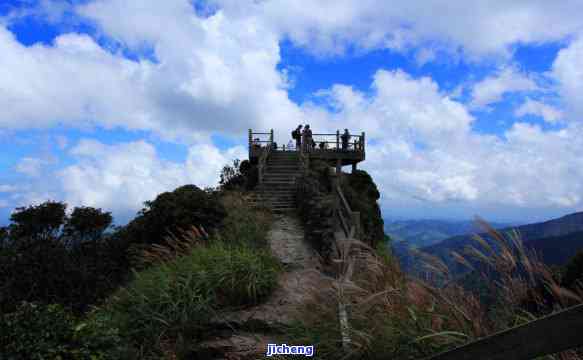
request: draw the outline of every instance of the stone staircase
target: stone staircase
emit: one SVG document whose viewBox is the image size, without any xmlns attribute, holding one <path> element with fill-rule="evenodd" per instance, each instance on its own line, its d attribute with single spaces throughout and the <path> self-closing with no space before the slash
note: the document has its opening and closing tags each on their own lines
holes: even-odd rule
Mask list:
<svg viewBox="0 0 583 360">
<path fill-rule="evenodd" d="M 273 212 L 280 213 L 291 211 L 296 209 L 296 189 L 295 180 L 299 173 L 299 156 L 297 152 L 289 151 L 272 151 L 268 159 L 264 173 L 263 183 L 256 188 L 255 193 L 255 201 L 265 205 L 270 208 Z"/>
</svg>

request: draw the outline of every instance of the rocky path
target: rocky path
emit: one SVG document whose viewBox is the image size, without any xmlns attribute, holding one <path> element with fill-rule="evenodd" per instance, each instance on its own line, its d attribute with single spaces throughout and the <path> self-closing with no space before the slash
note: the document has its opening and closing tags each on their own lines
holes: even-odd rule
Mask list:
<svg viewBox="0 0 583 360">
<path fill-rule="evenodd" d="M 316 254 L 304 240 L 304 230 L 297 216 L 288 214 L 281 214 L 276 216 L 274 223 L 268 235 L 269 243 L 273 253 L 288 269 L 307 269 L 316 268 L 318 265 Z"/>
<path fill-rule="evenodd" d="M 267 343 L 273 342 L 273 336 L 299 316 L 296 310 L 307 298 L 310 288 L 317 287 L 321 279 L 319 264 L 316 253 L 304 240 L 304 230 L 298 218 L 293 214 L 286 213 L 275 215 L 275 220 L 269 232 L 268 237 L 271 250 L 284 266 L 285 270 L 279 278 L 279 286 L 265 303 L 251 308 L 222 315 L 217 321 L 217 327 L 225 329 L 225 333 L 206 343 L 206 345 L 217 353 L 223 353 L 223 357 L 209 357 L 209 359 L 261 359 L 265 353 Z"/>
</svg>

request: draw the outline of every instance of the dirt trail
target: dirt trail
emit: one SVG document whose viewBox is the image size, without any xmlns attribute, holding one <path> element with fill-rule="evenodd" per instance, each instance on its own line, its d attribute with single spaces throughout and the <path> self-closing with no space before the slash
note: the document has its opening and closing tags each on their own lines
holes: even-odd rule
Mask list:
<svg viewBox="0 0 583 360">
<path fill-rule="evenodd" d="M 275 220 L 268 234 L 269 245 L 274 255 L 281 261 L 285 268 L 279 279 L 279 286 L 263 304 L 251 308 L 222 315 L 216 324 L 218 328 L 225 328 L 224 333 L 209 341 L 205 342 L 205 346 L 217 353 L 223 353 L 223 357 L 209 357 L 209 359 L 253 359 L 262 358 L 265 353 L 267 343 L 272 342 L 273 336 L 281 327 L 291 323 L 298 315 L 295 310 L 308 298 L 308 288 L 315 286 L 321 281 L 321 276 L 317 254 L 304 239 L 304 229 L 296 214 L 275 214 Z"/>
</svg>

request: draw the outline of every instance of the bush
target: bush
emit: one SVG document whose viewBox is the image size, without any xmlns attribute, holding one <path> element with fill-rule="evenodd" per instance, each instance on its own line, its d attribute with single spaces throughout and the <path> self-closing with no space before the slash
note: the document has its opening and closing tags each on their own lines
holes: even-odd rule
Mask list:
<svg viewBox="0 0 583 360">
<path fill-rule="evenodd" d="M 232 191 L 230 192 L 225 192 L 221 198 L 221 202 L 226 209 L 228 209 L 228 214 L 224 220 L 222 228 L 220 232 L 220 237 L 225 243 L 232 244 L 246 245 L 255 248 L 267 248 L 267 235 L 272 221 L 272 217 L 270 211 L 252 208 L 241 193 Z"/>
<path fill-rule="evenodd" d="M 146 352 L 161 352 L 165 341 L 200 339 L 208 329 L 209 321 L 219 311 L 235 306 L 256 304 L 263 299 L 275 288 L 280 267 L 278 262 L 268 251 L 253 249 L 247 246 L 230 246 L 218 240 L 206 245 L 200 245 L 193 248 L 190 254 L 157 265 L 135 274 L 135 280 L 126 288 L 119 291 L 112 299 L 106 308 L 111 313 L 116 325 L 138 346 L 143 348 Z"/>
<path fill-rule="evenodd" d="M 231 191 L 233 190 L 237 191 L 252 190 L 257 185 L 258 177 L 258 171 L 257 166 L 253 164 L 248 160 L 239 161 L 239 159 L 235 159 L 231 165 L 225 165 L 221 171 L 219 183 L 221 190 Z"/>
<path fill-rule="evenodd" d="M 334 248 L 334 232 L 337 227 L 335 213 L 339 204 L 335 201 L 336 197 L 331 192 L 330 168 L 326 162 L 314 160 L 310 162 L 310 169 L 298 179 L 298 208 L 305 230 L 305 234 L 306 238 L 318 252 L 322 257 L 325 263 L 328 263 Z"/>
<path fill-rule="evenodd" d="M 219 228 L 226 214 L 225 209 L 219 201 L 217 194 L 199 189 L 194 185 L 185 185 L 170 192 L 166 192 L 158 195 L 155 200 L 145 202 L 145 206 L 140 212 L 125 228 L 121 229 L 119 235 L 126 238 L 130 243 L 142 245 L 163 244 L 166 237 L 170 234 L 176 234 L 193 226 L 201 226 L 209 232 Z"/>
<path fill-rule="evenodd" d="M 583 249 L 576 254 L 576 255 L 571 258 L 565 267 L 564 274 L 562 280 L 562 285 L 566 287 L 574 290 L 583 287 Z"/>
<path fill-rule="evenodd" d="M 119 244 L 114 243 L 104 233 L 111 223 L 112 219 L 111 214 L 98 209 L 87 207 L 76 207 L 70 216 L 66 216 L 66 204 L 48 201 L 42 204 L 18 209 L 11 217 L 12 222 L 9 227 L 3 229 L 0 239 L 0 312 L 12 312 L 21 301 L 32 301 L 46 304 L 59 303 L 78 311 L 85 311 L 89 305 L 94 304 L 111 293 L 124 279 L 127 269 L 120 255 Z"/>
<path fill-rule="evenodd" d="M 0 358 L 19 359 L 119 359 L 125 351 L 117 329 L 107 327 L 97 319 L 84 322 L 79 322 L 60 305 L 55 304 L 47 305 L 41 305 L 25 302 L 20 304 L 15 312 L 2 315 L 0 319 Z"/>
<path fill-rule="evenodd" d="M 378 243 L 384 241 L 384 223 L 377 200 L 380 198 L 380 194 L 373 180 L 368 173 L 362 170 L 358 170 L 350 174 L 344 174 L 343 179 L 343 190 L 352 210 L 360 212 L 360 216 L 362 229 L 362 241 L 373 247 Z"/>
</svg>

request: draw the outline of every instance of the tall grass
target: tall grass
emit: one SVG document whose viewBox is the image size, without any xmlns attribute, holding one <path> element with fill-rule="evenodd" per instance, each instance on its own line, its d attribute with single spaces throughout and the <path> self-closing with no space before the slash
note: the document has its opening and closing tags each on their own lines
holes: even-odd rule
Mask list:
<svg viewBox="0 0 583 360">
<path fill-rule="evenodd" d="M 426 255 L 423 260 L 430 275 L 423 279 L 409 277 L 402 273 L 394 258 L 376 251 L 357 241 L 348 241 L 338 245 L 335 276 L 328 279 L 328 286 L 313 289 L 313 299 L 304 309 L 305 319 L 290 330 L 296 341 L 316 343 L 317 355 L 322 359 L 337 358 L 381 359 L 391 358 L 419 359 L 534 319 L 550 312 L 582 302 L 581 294 L 562 288 L 550 269 L 538 259 L 536 255 L 525 248 L 518 233 L 501 234 L 482 220 L 477 220 L 487 231 L 489 240 L 476 236 L 475 245 L 467 248 L 463 254 L 454 254 L 458 261 L 474 271 L 489 285 L 487 290 L 496 301 L 492 304 L 485 304 L 477 292 L 465 288 L 454 280 L 444 262 L 437 258 Z M 342 348 L 342 334 L 338 309 L 340 304 L 347 304 L 350 342 L 348 351 Z M 549 357 L 556 359 L 581 359 L 574 350 Z"/>
<path fill-rule="evenodd" d="M 108 314 L 112 324 L 138 348 L 141 357 L 159 358 L 165 354 L 172 354 L 182 358 L 190 356 L 196 351 L 196 344 L 214 330 L 212 323 L 219 318 L 221 312 L 244 306 L 256 305 L 262 301 L 276 288 L 280 265 L 266 247 L 267 242 L 265 237 L 271 221 L 268 214 L 249 209 L 236 194 L 223 200 L 231 206 L 223 229 L 217 234 L 210 236 L 201 227 L 194 227 L 179 234 L 169 236 L 165 245 L 155 245 L 141 252 L 141 271 L 134 271 L 134 279 L 128 286 L 119 290 L 102 310 Z"/>
</svg>

